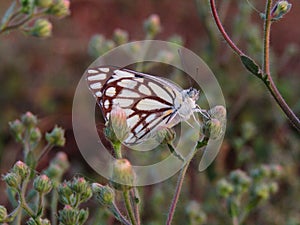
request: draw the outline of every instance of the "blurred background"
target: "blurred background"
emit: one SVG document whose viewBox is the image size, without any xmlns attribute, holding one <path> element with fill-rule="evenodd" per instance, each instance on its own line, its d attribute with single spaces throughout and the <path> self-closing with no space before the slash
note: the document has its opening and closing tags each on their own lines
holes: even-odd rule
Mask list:
<svg viewBox="0 0 300 225">
<path fill-rule="evenodd" d="M 62 150 L 66 152 L 72 165 L 67 175 L 69 177 L 79 174 L 95 179 L 100 179 L 84 161 L 78 150 L 73 136 L 71 112 L 73 95 L 78 82 L 87 67 L 102 53 L 118 44 L 114 37 L 119 28 L 128 35 L 128 41 L 149 39 L 144 23 L 155 13 L 159 18 L 161 29 L 153 38 L 160 40 L 173 40 L 192 50 L 204 60 L 215 74 L 223 91 L 227 106 L 228 117 L 226 136 L 218 157 L 208 170 L 202 173 L 197 173 L 198 157 L 191 166 L 174 220 L 174 224 L 184 224 L 187 206 L 193 200 L 200 204 L 207 217 L 206 224 L 230 224 L 227 217 L 223 212 L 222 199 L 217 197 L 215 187 L 218 180 L 227 176 L 232 170 L 239 169 L 247 171 L 264 164 L 280 164 L 285 172 L 279 183 L 279 191 L 266 202 L 253 212 L 245 224 L 300 224 L 300 178 L 300 144 L 299 133 L 293 128 L 261 82 L 245 70 L 239 59 L 227 46 L 215 26 L 206 0 L 189 1 L 151 0 L 147 1 L 103 0 L 73 0 L 70 5 L 71 15 L 60 20 L 49 18 L 53 25 L 52 37 L 43 39 L 25 35 L 19 30 L 0 36 L 0 172 L 5 173 L 22 155 L 21 146 L 15 143 L 9 134 L 8 123 L 27 111 L 31 111 L 40 118 L 40 129 L 47 132 L 55 123 L 65 128 L 67 141 L 63 149 L 54 149 L 40 162 L 39 169 L 44 168 L 57 150 Z M 300 30 L 299 26 L 300 16 L 300 1 L 293 0 L 291 11 L 281 20 L 273 24 L 271 40 L 271 69 L 275 82 L 287 102 L 297 115 L 300 116 Z M 258 12 L 264 12 L 264 1 L 226 1 L 217 1 L 218 10 L 228 32 L 235 42 L 258 62 L 262 61 L 262 28 L 263 22 Z M 156 221 L 164 221 L 176 181 L 176 177 L 159 184 L 147 187 L 142 191 L 143 201 L 143 219 L 146 224 L 163 224 Z M 12 1 L 0 1 L 0 15 L 4 14 Z M 6 204 L 6 199 L 1 195 L 0 204 Z M 0 192 L 4 191 L 5 186 L 2 181 Z"/>
</svg>

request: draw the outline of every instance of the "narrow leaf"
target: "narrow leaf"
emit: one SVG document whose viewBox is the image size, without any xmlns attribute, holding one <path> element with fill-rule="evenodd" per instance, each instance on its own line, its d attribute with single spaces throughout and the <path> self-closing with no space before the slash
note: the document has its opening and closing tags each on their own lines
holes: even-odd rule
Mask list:
<svg viewBox="0 0 300 225">
<path fill-rule="evenodd" d="M 249 57 L 244 55 L 243 55 L 240 57 L 243 64 L 246 68 L 249 71 L 253 74 L 259 77 L 260 77 L 262 73 L 261 74 L 261 70 L 255 61 Z"/>
</svg>

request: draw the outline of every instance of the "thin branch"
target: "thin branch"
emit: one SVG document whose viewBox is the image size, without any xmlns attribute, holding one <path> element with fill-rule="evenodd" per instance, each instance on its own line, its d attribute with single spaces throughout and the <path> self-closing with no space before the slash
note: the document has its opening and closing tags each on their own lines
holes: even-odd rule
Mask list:
<svg viewBox="0 0 300 225">
<path fill-rule="evenodd" d="M 266 76 L 267 79 L 262 78 L 262 79 L 276 101 L 280 107 L 286 115 L 297 130 L 300 131 L 300 121 L 299 119 L 287 104 L 277 88 L 272 78 L 270 71 L 270 43 L 271 23 L 272 25 L 271 17 L 270 13 L 271 15 L 272 0 L 268 0 L 266 4 L 265 14 L 264 31 L 264 41 L 263 46 L 264 44 L 263 60 L 263 64 L 262 68 L 263 72 Z"/>
<path fill-rule="evenodd" d="M 235 53 L 236 53 L 241 56 L 244 55 L 245 55 L 234 43 L 228 35 L 225 30 L 221 22 L 217 12 L 215 2 L 214 0 L 210 0 L 210 2 L 212 13 L 213 16 L 217 26 L 223 37 Z"/>
</svg>

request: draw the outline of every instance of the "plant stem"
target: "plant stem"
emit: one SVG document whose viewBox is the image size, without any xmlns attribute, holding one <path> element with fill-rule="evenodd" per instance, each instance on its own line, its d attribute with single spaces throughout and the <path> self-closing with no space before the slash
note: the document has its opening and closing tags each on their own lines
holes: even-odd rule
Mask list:
<svg viewBox="0 0 300 225">
<path fill-rule="evenodd" d="M 127 220 L 124 216 L 123 216 L 118 208 L 115 204 L 114 202 L 111 207 L 110 208 L 110 209 L 113 213 L 116 219 L 117 219 L 121 222 L 126 225 L 133 225 L 128 221 Z"/>
<path fill-rule="evenodd" d="M 196 149 L 192 152 L 191 152 L 186 161 L 185 164 L 181 170 L 177 181 L 176 188 L 171 204 L 168 214 L 168 219 L 167 217 L 166 225 L 171 225 L 172 220 L 174 215 L 177 204 L 180 194 L 187 169 L 196 152 L 197 149 Z"/>
<path fill-rule="evenodd" d="M 56 215 L 57 211 L 58 195 L 58 192 L 56 190 L 52 190 L 51 205 L 51 224 L 53 225 L 57 225 L 57 219 Z"/>
<path fill-rule="evenodd" d="M 295 127 L 299 132 L 300 130 L 300 121 L 299 119 L 290 108 L 285 101 L 276 86 L 272 78 L 270 71 L 270 43 L 271 23 L 272 25 L 271 17 L 270 12 L 271 14 L 272 0 L 267 0 L 266 5 L 265 13 L 264 32 L 264 39 L 263 44 L 264 48 L 263 55 L 263 62 L 262 69 L 267 79 L 263 79 L 264 82 L 270 92 L 278 104 Z"/>
<path fill-rule="evenodd" d="M 225 30 L 221 22 L 217 12 L 215 2 L 214 0 L 210 0 L 210 2 L 212 13 L 213 16 L 217 26 L 222 35 L 225 40 L 229 45 L 235 53 L 236 53 L 240 56 L 245 55 L 234 43 L 228 35 Z"/>
<path fill-rule="evenodd" d="M 122 157 L 121 147 L 121 143 L 119 142 L 115 143 L 112 143 L 115 154 L 117 159 L 121 159 Z"/>
<path fill-rule="evenodd" d="M 133 225 L 137 225 L 137 224 L 134 214 L 130 198 L 130 192 L 129 190 L 125 190 L 124 192 L 123 190 L 123 196 L 125 201 L 125 205 L 130 219 L 132 224 Z"/>
<path fill-rule="evenodd" d="M 270 73 L 270 62 L 269 58 L 270 44 L 270 40 L 271 22 L 271 17 L 270 13 L 272 5 L 272 0 L 267 0 L 266 5 L 265 13 L 264 30 L 263 50 L 263 60 L 262 69 L 265 74 L 269 75 Z"/>
<path fill-rule="evenodd" d="M 137 220 L 137 225 L 140 225 L 141 224 L 140 217 L 139 206 L 138 204 L 140 203 L 136 202 L 137 197 L 139 202 L 140 201 L 139 198 L 139 196 L 138 191 L 136 187 L 133 187 L 131 190 L 131 197 L 133 200 L 133 205 L 135 214 L 136 222 Z"/>
<path fill-rule="evenodd" d="M 283 111 L 290 121 L 299 132 L 300 130 L 300 121 L 299 119 L 285 101 L 276 86 L 271 76 L 270 71 L 270 62 L 269 58 L 270 58 L 269 54 L 270 48 L 270 40 L 271 20 L 270 15 L 272 4 L 272 0 L 267 0 L 266 5 L 265 15 L 264 30 L 264 40 L 263 61 L 262 70 L 264 75 L 260 77 L 270 92 L 272 96 Z M 216 24 L 223 37 L 235 53 L 236 53 L 240 56 L 246 56 L 233 42 L 228 35 L 225 30 L 220 20 L 216 9 L 215 0 L 210 0 L 210 4 L 213 16 Z"/>
</svg>

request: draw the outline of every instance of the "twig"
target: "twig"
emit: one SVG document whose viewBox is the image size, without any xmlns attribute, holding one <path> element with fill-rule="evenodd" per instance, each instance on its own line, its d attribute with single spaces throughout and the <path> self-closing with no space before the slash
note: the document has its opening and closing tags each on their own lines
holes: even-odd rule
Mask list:
<svg viewBox="0 0 300 225">
<path fill-rule="evenodd" d="M 271 76 L 270 71 L 269 51 L 270 47 L 270 40 L 271 20 L 270 15 L 272 4 L 272 0 L 267 0 L 265 13 L 264 34 L 264 49 L 263 66 L 262 70 L 264 74 L 262 76 L 258 76 L 264 83 L 266 85 L 272 96 L 288 118 L 297 130 L 300 131 L 300 121 L 299 119 L 285 101 L 276 86 Z M 233 42 L 226 32 L 220 20 L 216 9 L 215 0 L 210 0 L 210 4 L 213 16 L 216 24 L 223 37 L 235 53 L 236 53 L 240 56 L 246 56 Z M 246 57 L 250 58 L 249 56 Z"/>
<path fill-rule="evenodd" d="M 228 35 L 225 30 L 219 18 L 216 8 L 215 2 L 214 0 L 210 0 L 210 3 L 213 17 L 214 17 L 216 24 L 223 37 L 229 45 L 233 50 L 235 52 L 240 56 L 245 55 L 234 43 Z"/>
</svg>

